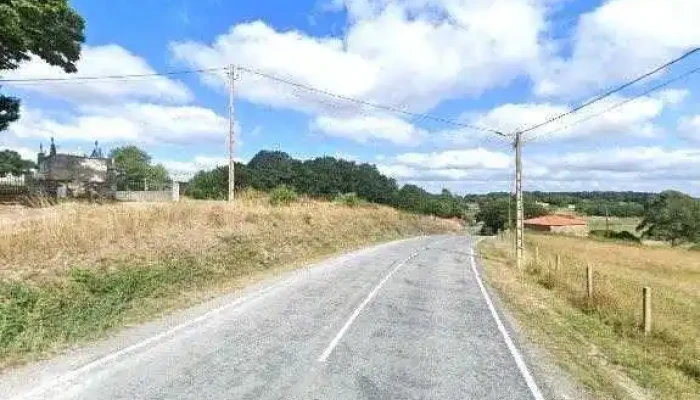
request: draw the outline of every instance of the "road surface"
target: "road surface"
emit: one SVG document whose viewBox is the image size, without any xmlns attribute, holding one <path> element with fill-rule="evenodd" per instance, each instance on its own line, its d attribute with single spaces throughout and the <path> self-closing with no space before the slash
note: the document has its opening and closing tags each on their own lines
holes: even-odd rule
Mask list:
<svg viewBox="0 0 700 400">
<path fill-rule="evenodd" d="M 405 240 L 352 253 L 285 276 L 276 281 L 250 291 L 242 297 L 226 301 L 119 348 L 99 351 L 67 369 L 54 364 L 41 371 L 20 371 L 6 377 L 5 388 L 0 382 L 0 390 L 17 399 L 477 399 L 542 399 L 541 394 L 529 369 L 502 323 L 479 277 L 469 238 L 462 236 L 439 236 Z"/>
</svg>

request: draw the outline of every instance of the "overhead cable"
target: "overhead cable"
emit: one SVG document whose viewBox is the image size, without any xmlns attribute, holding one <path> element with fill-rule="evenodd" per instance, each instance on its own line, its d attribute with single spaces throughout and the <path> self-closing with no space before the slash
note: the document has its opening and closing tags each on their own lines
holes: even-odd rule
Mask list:
<svg viewBox="0 0 700 400">
<path fill-rule="evenodd" d="M 622 90 L 663 70 L 674 64 L 679 62 L 700 51 L 700 48 L 695 48 L 680 56 L 634 79 L 606 92 L 568 111 L 547 120 L 543 122 L 529 127 L 518 131 L 521 133 L 526 133 L 550 124 L 590 106 Z"/>
</svg>

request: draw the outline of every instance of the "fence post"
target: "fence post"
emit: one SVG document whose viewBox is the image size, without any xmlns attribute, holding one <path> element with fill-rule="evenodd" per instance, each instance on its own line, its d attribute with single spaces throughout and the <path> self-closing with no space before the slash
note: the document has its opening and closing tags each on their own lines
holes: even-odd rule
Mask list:
<svg viewBox="0 0 700 400">
<path fill-rule="evenodd" d="M 172 192 L 172 201 L 177 202 L 179 202 L 180 198 L 179 186 L 179 182 L 177 181 L 172 181 L 171 194 Z"/>
<path fill-rule="evenodd" d="M 593 270 L 591 265 L 589 261 L 587 264 L 586 272 L 587 282 L 586 288 L 587 286 L 587 296 L 589 300 L 593 298 Z"/>
<path fill-rule="evenodd" d="M 651 287 L 643 287 L 643 323 L 644 335 L 651 333 L 652 327 L 651 302 Z"/>
<path fill-rule="evenodd" d="M 558 254 L 556 256 L 555 270 L 555 274 L 557 274 L 559 272 L 561 264 L 561 256 L 562 255 Z"/>
<path fill-rule="evenodd" d="M 539 247 L 536 245 L 534 249 L 534 261 L 535 265 L 539 264 Z"/>
</svg>

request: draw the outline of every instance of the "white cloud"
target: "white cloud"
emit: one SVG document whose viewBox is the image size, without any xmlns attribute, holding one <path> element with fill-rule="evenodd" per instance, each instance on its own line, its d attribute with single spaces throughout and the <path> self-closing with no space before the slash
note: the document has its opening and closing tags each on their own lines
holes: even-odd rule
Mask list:
<svg viewBox="0 0 700 400">
<path fill-rule="evenodd" d="M 210 170 L 223 165 L 228 165 L 229 159 L 223 156 L 198 155 L 189 160 L 185 161 L 171 160 L 155 160 L 155 162 L 163 165 L 172 177 L 178 180 L 183 181 L 188 180 L 198 172 L 205 170 Z M 235 161 L 241 162 L 240 158 Z"/>
<path fill-rule="evenodd" d="M 0 151 L 9 150 L 17 152 L 21 157 L 23 159 L 32 161 L 36 161 L 38 149 L 31 149 L 27 147 L 21 146 L 0 146 Z"/>
<path fill-rule="evenodd" d="M 684 137 L 689 140 L 700 143 L 700 115 L 695 115 L 693 116 L 687 116 L 680 119 L 678 127 L 678 132 Z"/>
<path fill-rule="evenodd" d="M 508 168 L 511 163 L 511 157 L 505 153 L 495 152 L 479 148 L 478 149 L 452 150 L 440 152 L 426 153 L 404 153 L 394 157 L 398 163 L 409 166 L 431 169 L 499 169 Z"/>
<path fill-rule="evenodd" d="M 691 94 L 689 90 L 685 89 L 667 89 L 657 93 L 655 96 L 657 98 L 668 104 L 673 105 L 679 104 L 685 101 Z"/>
<path fill-rule="evenodd" d="M 539 36 L 545 27 L 542 5 L 530 0 L 512 0 L 459 2 L 445 0 L 429 4 L 420 1 L 400 3 L 390 2 L 353 2 L 349 5 L 351 12 L 349 28 L 342 38 L 315 38 L 298 31 L 279 32 L 260 21 L 236 25 L 209 44 L 191 41 L 172 43 L 171 48 L 175 58 L 189 65 L 199 67 L 235 63 L 265 71 L 272 74 L 340 94 L 388 104 L 398 104 L 415 109 L 429 109 L 442 100 L 463 95 L 476 95 L 495 86 L 505 86 L 539 57 Z M 247 74 L 236 84 L 239 95 L 253 102 L 313 112 L 325 108 L 309 100 L 301 102 L 287 86 Z M 222 79 L 208 78 L 209 83 L 224 84 Z M 435 19 L 436 12 L 445 18 Z"/>
<path fill-rule="evenodd" d="M 611 134 L 647 138 L 657 136 L 662 129 L 654 123 L 667 106 L 679 103 L 684 95 L 683 91 L 673 91 L 650 97 L 641 97 L 618 108 L 610 109 L 628 99 L 617 96 L 612 96 L 580 111 L 525 134 L 525 139 L 537 138 L 541 140 L 566 139 L 592 137 Z M 550 103 L 507 103 L 499 106 L 483 114 L 473 116 L 471 122 L 477 125 L 495 127 L 505 132 L 511 132 L 539 124 L 571 110 L 570 106 Z"/>
<path fill-rule="evenodd" d="M 192 100 L 193 95 L 183 83 L 164 77 L 135 78 L 126 80 L 90 80 L 66 82 L 8 83 L 7 86 L 36 92 L 53 97 L 79 103 L 108 103 L 122 101 L 126 99 L 144 99 L 155 101 L 182 103 Z M 144 59 L 117 45 L 83 46 L 81 57 L 77 64 L 78 73 L 69 75 L 59 68 L 51 66 L 36 56 L 30 61 L 22 63 L 19 69 L 3 72 L 3 79 L 64 78 L 74 78 L 80 76 L 106 76 L 130 74 L 151 74 L 156 72 Z"/>
<path fill-rule="evenodd" d="M 585 176 L 603 179 L 607 178 L 618 179 L 628 176 L 632 178 L 655 179 L 679 179 L 700 178 L 700 149 L 670 149 L 659 147 L 649 147 L 640 146 L 634 147 L 595 151 L 576 152 L 558 156 L 541 156 L 534 161 L 538 165 L 543 167 L 535 177 L 543 177 L 568 179 L 574 174 L 579 180 Z"/>
<path fill-rule="evenodd" d="M 357 115 L 359 116 L 344 117 L 318 116 L 311 124 L 312 131 L 318 131 L 326 135 L 345 138 L 362 143 L 366 143 L 371 140 L 376 139 L 383 140 L 402 145 L 417 145 L 425 134 L 413 125 L 401 119 L 389 116 L 369 116 Z"/>
<path fill-rule="evenodd" d="M 561 95 L 575 93 L 589 93 L 593 88 L 606 87 L 611 83 L 628 79 L 646 72 L 688 49 L 700 45 L 700 30 L 697 26 L 697 15 L 700 15 L 700 2 L 692 0 L 608 0 L 599 7 L 581 16 L 576 27 L 571 42 L 563 44 L 571 47 L 571 54 L 568 58 L 555 55 L 534 70 L 536 83 L 535 92 L 541 95 Z"/>
<path fill-rule="evenodd" d="M 9 126 L 9 134 L 17 138 L 46 138 L 52 136 L 59 140 L 90 141 L 144 143 L 148 144 L 161 143 L 183 144 L 206 141 L 218 141 L 224 142 L 228 131 L 228 120 L 209 109 L 195 106 L 170 106 L 142 103 L 129 103 L 115 106 L 81 107 L 76 114 L 68 116 L 62 115 L 54 116 L 39 110 L 23 107 L 21 119 Z"/>
<path fill-rule="evenodd" d="M 453 150 L 440 152 L 424 153 L 413 152 L 400 154 L 394 157 L 386 158 L 377 166 L 381 172 L 397 179 L 408 181 L 455 181 L 471 179 L 476 179 L 501 171 L 509 170 L 513 158 L 509 154 L 491 151 L 480 148 L 475 149 Z"/>
<path fill-rule="evenodd" d="M 560 155 L 553 155 L 548 153 L 532 155 L 526 158 L 524 164 L 524 176 L 525 190 L 635 190 L 658 191 L 670 188 L 692 191 L 687 184 L 700 181 L 700 149 L 677 149 L 653 146 L 601 150 L 589 150 Z M 454 152 L 430 153 L 409 153 L 384 159 L 378 166 L 380 171 L 403 182 L 412 182 L 431 189 L 446 187 L 458 191 L 495 191 L 512 189 L 513 171 L 512 154 L 488 152 L 478 149 L 462 150 L 463 157 Z"/>
</svg>

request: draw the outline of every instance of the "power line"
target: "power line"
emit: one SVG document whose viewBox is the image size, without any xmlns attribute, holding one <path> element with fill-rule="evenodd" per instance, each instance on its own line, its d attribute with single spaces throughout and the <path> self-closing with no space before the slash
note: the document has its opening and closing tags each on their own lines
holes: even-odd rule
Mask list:
<svg viewBox="0 0 700 400">
<path fill-rule="evenodd" d="M 282 78 L 260 71 L 248 67 L 236 66 L 237 69 L 274 81 L 321 94 L 338 99 L 374 108 L 401 114 L 417 118 L 431 120 L 449 125 L 485 132 L 493 133 L 505 137 L 510 136 L 498 130 L 468 124 L 441 117 L 420 113 L 413 112 L 397 107 L 375 103 L 335 93 Z"/>
<path fill-rule="evenodd" d="M 561 119 L 578 111 L 602 100 L 642 80 L 647 78 L 672 65 L 687 58 L 700 50 L 700 48 L 695 48 L 680 56 L 634 79 L 623 84 L 600 95 L 566 112 L 540 123 L 519 131 L 521 133 L 525 133 L 539 128 Z"/>
<path fill-rule="evenodd" d="M 458 127 L 496 134 L 505 137 L 510 136 L 497 130 L 464 123 L 449 119 L 428 114 L 412 112 L 402 108 L 367 101 L 338 94 L 275 76 L 252 68 L 237 65 L 235 68 L 261 77 L 327 96 L 373 108 L 380 109 L 421 119 L 431 120 Z M 173 71 L 138 74 L 125 74 L 90 76 L 53 77 L 37 78 L 0 79 L 0 84 L 12 84 L 16 86 L 64 82 L 107 81 L 115 81 L 178 75 L 208 73 L 227 70 L 226 67 Z"/>
<path fill-rule="evenodd" d="M 55 77 L 33 78 L 7 79 L 0 79 L 0 83 L 23 84 L 60 82 L 74 81 L 79 82 L 85 81 L 118 80 L 122 80 L 136 78 L 144 78 L 179 75 L 206 73 L 217 71 L 222 71 L 226 69 L 225 67 L 219 67 L 217 68 L 199 69 L 172 71 L 137 74 L 124 74 L 106 75 L 84 76 Z"/>
<path fill-rule="evenodd" d="M 566 130 L 599 116 L 624 106 L 638 99 L 663 88 L 669 85 L 679 81 L 693 74 L 700 72 L 700 67 L 697 67 L 669 80 L 655 86 L 635 96 L 614 104 L 609 107 L 580 119 L 572 123 L 556 129 L 541 135 L 537 135 L 530 138 L 528 141 L 532 141 L 536 139 L 545 137 L 561 131 Z"/>
</svg>

